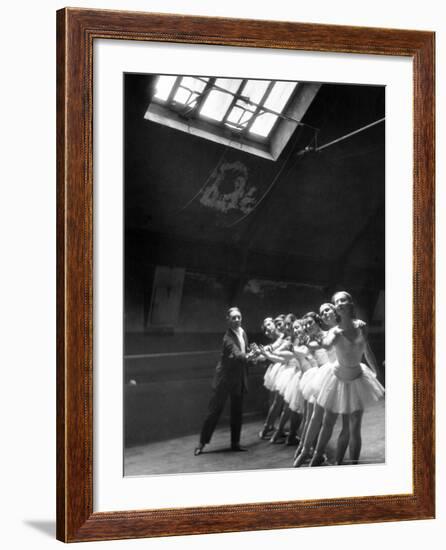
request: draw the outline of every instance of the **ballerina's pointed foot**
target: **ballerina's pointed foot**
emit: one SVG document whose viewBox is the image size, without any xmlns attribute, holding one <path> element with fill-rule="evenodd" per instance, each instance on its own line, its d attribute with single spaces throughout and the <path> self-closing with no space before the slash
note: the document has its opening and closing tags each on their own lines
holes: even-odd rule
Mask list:
<svg viewBox="0 0 446 550">
<path fill-rule="evenodd" d="M 258 437 L 261 439 L 267 439 L 269 434 L 275 429 L 273 428 L 268 426 L 264 426 L 260 432 L 259 431 Z"/>
<path fill-rule="evenodd" d="M 293 467 L 297 468 L 298 467 L 302 466 L 309 457 L 309 453 L 307 451 L 303 450 L 302 450 L 298 456 L 294 459 L 293 463 Z"/>
<path fill-rule="evenodd" d="M 311 467 L 315 467 L 320 466 L 327 462 L 327 458 L 325 454 L 315 452 L 310 462 L 309 466 Z"/>
<path fill-rule="evenodd" d="M 273 434 L 270 439 L 270 443 L 276 444 L 277 443 L 282 443 L 284 442 L 283 435 L 282 433 L 276 430 Z"/>
<path fill-rule="evenodd" d="M 302 439 L 298 446 L 294 454 L 293 459 L 294 460 L 296 460 L 298 456 L 299 456 L 303 449 Z"/>
</svg>

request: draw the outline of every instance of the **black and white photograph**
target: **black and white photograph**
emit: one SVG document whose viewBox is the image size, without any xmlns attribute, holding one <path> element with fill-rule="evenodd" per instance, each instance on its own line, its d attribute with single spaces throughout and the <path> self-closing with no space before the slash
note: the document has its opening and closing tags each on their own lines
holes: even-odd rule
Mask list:
<svg viewBox="0 0 446 550">
<path fill-rule="evenodd" d="M 386 462 L 385 435 L 385 98 L 386 86 L 244 78 L 214 75 L 124 74 L 124 317 L 123 322 L 124 476 L 136 476 L 318 467 L 359 467 Z"/>
</svg>

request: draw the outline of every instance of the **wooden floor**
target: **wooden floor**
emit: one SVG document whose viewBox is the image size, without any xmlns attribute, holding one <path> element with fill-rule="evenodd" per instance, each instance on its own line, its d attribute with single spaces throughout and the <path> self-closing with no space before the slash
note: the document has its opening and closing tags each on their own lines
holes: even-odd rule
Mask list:
<svg viewBox="0 0 446 550">
<path fill-rule="evenodd" d="M 279 444 L 271 444 L 267 441 L 260 440 L 257 435 L 262 425 L 262 420 L 244 422 L 242 433 L 242 444 L 249 452 L 235 453 L 229 450 L 229 427 L 224 426 L 216 429 L 211 442 L 200 456 L 195 457 L 193 451 L 198 442 L 198 435 L 190 435 L 167 441 L 153 443 L 129 448 L 125 450 L 125 476 L 143 476 L 147 475 L 223 471 L 249 470 L 291 467 L 295 448 Z M 385 402 L 381 402 L 364 413 L 362 433 L 362 449 L 360 459 L 361 464 L 385 462 Z M 329 461 L 333 459 L 333 446 L 340 428 L 339 418 L 327 453 Z"/>
</svg>

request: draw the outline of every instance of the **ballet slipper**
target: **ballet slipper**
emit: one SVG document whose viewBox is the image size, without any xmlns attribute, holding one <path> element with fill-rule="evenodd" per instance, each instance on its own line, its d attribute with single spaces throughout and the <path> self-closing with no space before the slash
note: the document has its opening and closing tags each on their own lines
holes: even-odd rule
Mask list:
<svg viewBox="0 0 446 550">
<path fill-rule="evenodd" d="M 303 440 L 301 439 L 299 444 L 294 454 L 293 459 L 294 461 L 297 458 L 302 451 L 303 449 Z"/>
<path fill-rule="evenodd" d="M 258 437 L 261 439 L 266 439 L 269 433 L 274 430 L 274 428 L 269 426 L 264 426 L 260 432 L 259 431 Z"/>
<path fill-rule="evenodd" d="M 323 465 L 326 461 L 326 455 L 322 453 L 319 453 L 315 452 L 310 462 L 309 466 L 311 467 L 315 467 Z"/>
<path fill-rule="evenodd" d="M 279 443 L 283 443 L 283 434 L 276 430 L 270 439 L 270 443 L 274 444 Z"/>
<path fill-rule="evenodd" d="M 309 457 L 309 454 L 304 448 L 299 455 L 295 459 L 293 463 L 293 467 L 296 468 L 301 467 Z"/>
</svg>

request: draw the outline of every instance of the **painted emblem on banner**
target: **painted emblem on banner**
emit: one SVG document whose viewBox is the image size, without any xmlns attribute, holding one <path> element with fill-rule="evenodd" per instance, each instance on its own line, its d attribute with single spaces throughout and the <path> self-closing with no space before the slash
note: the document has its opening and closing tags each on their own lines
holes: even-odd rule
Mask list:
<svg viewBox="0 0 446 550">
<path fill-rule="evenodd" d="M 255 196 L 257 191 L 256 187 L 248 184 L 248 169 L 243 163 L 236 161 L 223 163 L 217 168 L 211 176 L 209 185 L 203 191 L 200 199 L 200 203 L 205 206 L 226 213 L 232 210 L 238 210 L 245 214 L 251 212 L 255 206 L 256 202 Z"/>
</svg>

